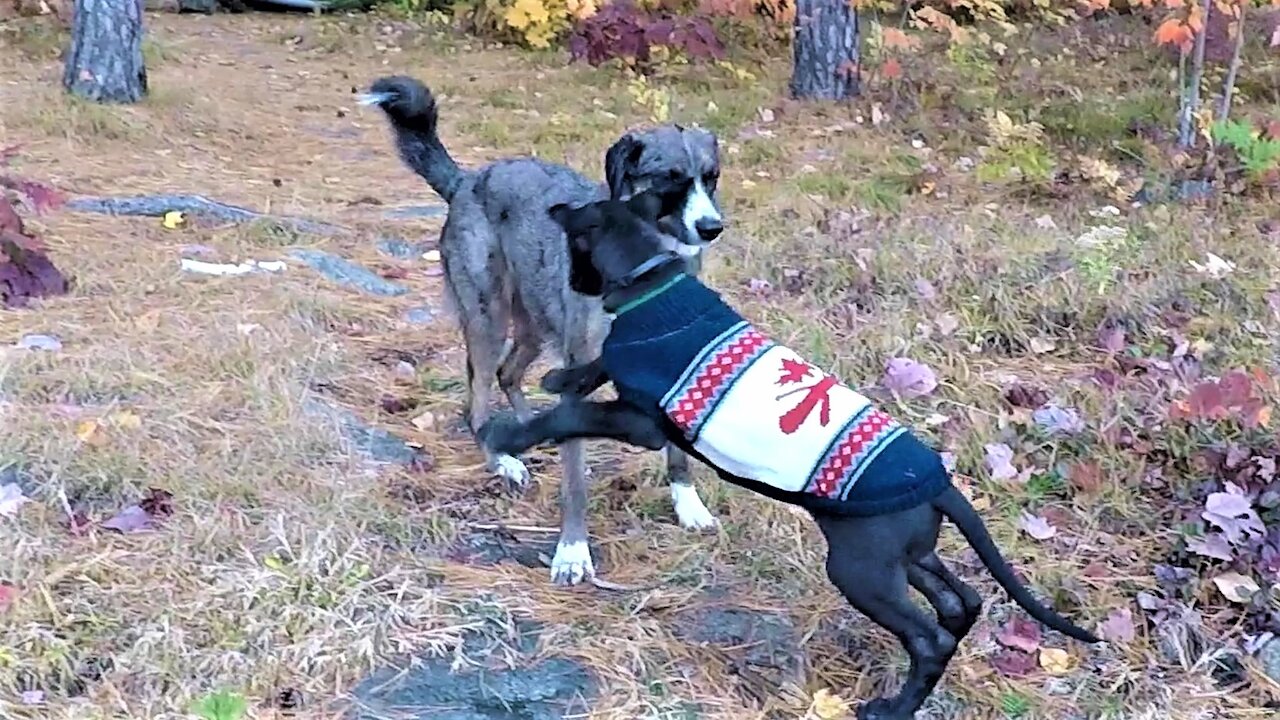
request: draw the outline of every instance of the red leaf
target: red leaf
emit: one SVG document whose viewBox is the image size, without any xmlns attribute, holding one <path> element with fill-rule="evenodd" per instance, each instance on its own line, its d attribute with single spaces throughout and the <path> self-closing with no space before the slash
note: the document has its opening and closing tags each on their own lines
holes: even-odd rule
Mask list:
<svg viewBox="0 0 1280 720">
<path fill-rule="evenodd" d="M 1027 653 L 1033 654 L 1039 650 L 1041 638 L 1041 632 L 1039 624 L 1031 620 L 1018 617 L 1014 617 L 1004 626 L 996 636 L 996 640 L 1002 645 Z M 1034 666 L 1034 657 L 1031 658 Z"/>
<path fill-rule="evenodd" d="M 895 58 L 888 58 L 883 63 L 880 69 L 882 74 L 886 79 L 893 80 L 901 78 L 903 73 L 902 67 L 899 61 Z"/>
<path fill-rule="evenodd" d="M 18 596 L 18 588 L 12 585 L 0 583 L 0 612 L 6 611 L 16 600 Z M 4 152 L 0 150 L 0 155 Z"/>
</svg>

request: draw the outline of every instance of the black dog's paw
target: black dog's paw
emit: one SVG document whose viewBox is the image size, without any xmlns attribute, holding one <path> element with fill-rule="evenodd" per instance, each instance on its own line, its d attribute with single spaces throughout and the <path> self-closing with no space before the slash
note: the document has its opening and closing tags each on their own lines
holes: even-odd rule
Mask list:
<svg viewBox="0 0 1280 720">
<path fill-rule="evenodd" d="M 514 447 L 518 446 L 518 439 L 523 428 L 522 422 L 512 413 L 500 413 L 490 418 L 477 432 L 477 438 L 482 445 L 492 452 L 499 454 L 511 454 L 515 452 Z"/>
<path fill-rule="evenodd" d="M 888 698 L 876 698 L 861 705 L 856 712 L 858 720 L 913 720 L 914 713 L 902 713 L 895 710 L 894 703 Z"/>
<path fill-rule="evenodd" d="M 599 384 L 599 377 L 591 366 L 574 367 L 549 370 L 540 381 L 540 387 L 546 392 L 559 395 L 566 395 L 586 396 L 596 389 Z"/>
<path fill-rule="evenodd" d="M 408 123 L 417 120 L 434 124 L 436 113 L 435 100 L 431 92 L 420 80 L 407 76 L 392 76 L 381 78 L 373 83 L 369 93 L 370 97 L 380 97 L 378 104 L 390 117 L 403 123 Z"/>
<path fill-rule="evenodd" d="M 540 382 L 541 389 L 550 394 L 563 394 L 570 391 L 570 385 L 575 379 L 574 375 L 566 369 L 554 369 L 547 372 L 542 378 Z"/>
</svg>

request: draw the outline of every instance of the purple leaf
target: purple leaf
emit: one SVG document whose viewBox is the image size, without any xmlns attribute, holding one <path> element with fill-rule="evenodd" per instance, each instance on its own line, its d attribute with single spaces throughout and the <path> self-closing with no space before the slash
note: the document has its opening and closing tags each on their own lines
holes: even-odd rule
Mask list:
<svg viewBox="0 0 1280 720">
<path fill-rule="evenodd" d="M 1024 511 L 1021 516 L 1019 522 L 1019 527 L 1030 536 L 1037 540 L 1046 540 L 1057 535 L 1057 530 L 1045 517 Z"/>
<path fill-rule="evenodd" d="M 1220 533 L 1209 533 L 1201 538 L 1192 538 L 1187 541 L 1187 546 L 1189 550 L 1199 555 L 1218 559 L 1229 562 L 1234 559 L 1233 551 L 1225 536 Z"/>
<path fill-rule="evenodd" d="M 1036 672 L 1038 668 L 1038 660 L 1036 655 L 1012 650 L 1004 649 L 992 655 L 991 664 L 1000 674 L 1010 678 L 1019 678 L 1028 676 Z"/>
<path fill-rule="evenodd" d="M 1063 434 L 1070 435 L 1079 433 L 1085 429 L 1084 422 L 1076 411 L 1070 408 L 1063 408 L 1051 403 L 1033 412 L 1033 419 L 1042 429 L 1051 434 Z"/>
<path fill-rule="evenodd" d="M 1211 493 L 1205 501 L 1205 509 L 1202 516 L 1205 520 L 1221 529 L 1230 543 L 1238 545 L 1245 541 L 1248 536 L 1261 537 L 1265 534 L 1266 529 L 1258 514 L 1253 510 L 1250 498 L 1237 486 L 1231 483 L 1227 483 L 1228 492 Z"/>
<path fill-rule="evenodd" d="M 9 517 L 14 517 L 22 505 L 30 501 L 16 483 L 6 483 L 0 487 L 0 516 Z"/>
<path fill-rule="evenodd" d="M 145 532 L 152 530 L 151 516 L 138 505 L 133 505 L 124 509 L 113 517 L 100 524 L 102 528 L 114 530 L 123 534 L 133 534 Z"/>
<path fill-rule="evenodd" d="M 1127 607 L 1111 611 L 1107 618 L 1098 625 L 1098 635 L 1103 639 L 1109 642 L 1120 642 L 1124 643 L 1131 642 L 1135 637 L 1136 632 L 1131 611 Z"/>
<path fill-rule="evenodd" d="M 1001 443 L 993 443 L 984 446 L 986 460 L 992 479 L 997 480 L 1009 480 L 1018 476 L 1018 470 L 1012 465 L 1013 451 L 1008 445 Z"/>
<path fill-rule="evenodd" d="M 915 397 L 929 394 L 937 387 L 938 383 L 935 373 L 925 365 L 905 357 L 900 357 L 889 360 L 882 381 L 884 386 L 899 396 L 908 397 Z"/>
</svg>

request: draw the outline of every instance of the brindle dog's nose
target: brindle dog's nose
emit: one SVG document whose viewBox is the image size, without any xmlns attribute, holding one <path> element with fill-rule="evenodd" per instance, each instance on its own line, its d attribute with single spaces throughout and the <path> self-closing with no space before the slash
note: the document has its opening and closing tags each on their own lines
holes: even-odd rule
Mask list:
<svg viewBox="0 0 1280 720">
<path fill-rule="evenodd" d="M 722 232 L 724 228 L 722 221 L 717 218 L 708 217 L 699 219 L 695 223 L 695 229 L 700 239 L 706 242 L 710 242 L 716 239 Z"/>
</svg>

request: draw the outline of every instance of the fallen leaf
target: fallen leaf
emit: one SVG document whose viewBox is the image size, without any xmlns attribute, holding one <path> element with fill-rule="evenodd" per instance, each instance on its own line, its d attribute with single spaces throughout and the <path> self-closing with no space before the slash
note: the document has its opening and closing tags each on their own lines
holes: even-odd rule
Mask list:
<svg viewBox="0 0 1280 720">
<path fill-rule="evenodd" d="M 816 691 L 813 695 L 809 710 L 812 715 L 820 720 L 836 720 L 845 716 L 849 713 L 852 704 L 834 693 L 824 688 Z"/>
<path fill-rule="evenodd" d="M 145 532 L 152 530 L 150 515 L 138 505 L 133 505 L 124 509 L 113 517 L 100 524 L 105 529 L 114 530 L 123 534 L 133 534 Z"/>
<path fill-rule="evenodd" d="M 426 261 L 434 263 L 441 261 L 441 254 L 439 250 L 431 250 L 424 253 L 423 257 Z"/>
<path fill-rule="evenodd" d="M 1258 584 L 1251 578 L 1236 572 L 1228 572 L 1213 579 L 1214 583 L 1222 594 L 1230 601 L 1243 604 L 1248 603 L 1254 594 L 1260 590 Z"/>
<path fill-rule="evenodd" d="M 1270 47 L 1280 47 L 1280 25 L 1278 25 L 1271 35 L 1270 42 Z"/>
<path fill-rule="evenodd" d="M 134 430 L 139 429 L 142 425 L 142 421 L 140 417 L 132 412 L 127 410 L 123 410 L 112 413 L 109 417 L 111 424 L 116 427 L 129 430 Z"/>
<path fill-rule="evenodd" d="M 937 298 L 937 292 L 933 284 L 927 280 L 922 278 L 917 278 L 914 283 L 916 291 L 924 301 L 931 301 Z"/>
<path fill-rule="evenodd" d="M 950 336 L 959 326 L 959 319 L 954 315 L 950 313 L 943 313 L 936 318 L 934 322 L 940 334 L 944 336 Z"/>
<path fill-rule="evenodd" d="M 144 332 L 154 332 L 158 327 L 160 319 L 160 310 L 151 310 L 135 318 L 133 323 L 136 328 Z"/>
<path fill-rule="evenodd" d="M 9 517 L 15 517 L 20 507 L 31 500 L 25 495 L 20 487 L 14 483 L 7 483 L 0 487 L 0 516 Z"/>
<path fill-rule="evenodd" d="M 1099 623 L 1097 630 L 1099 637 L 1109 642 L 1119 642 L 1124 643 L 1131 642 L 1135 637 L 1136 632 L 1131 610 L 1127 608 L 1122 608 L 1111 611 L 1105 620 Z"/>
<path fill-rule="evenodd" d="M 163 215 L 161 224 L 164 228 L 172 230 L 184 227 L 187 223 L 186 215 L 182 212 L 178 211 L 168 211 Z"/>
<path fill-rule="evenodd" d="M 23 704 L 29 706 L 36 706 L 44 704 L 45 700 L 45 693 L 41 690 L 26 690 L 21 693 L 20 697 Z"/>
<path fill-rule="evenodd" d="M 1213 278 L 1220 278 L 1232 272 L 1236 269 L 1236 264 L 1213 253 L 1206 253 L 1207 257 L 1207 262 L 1203 265 L 1195 261 L 1189 261 L 1193 268 L 1198 272 L 1208 275 Z"/>
<path fill-rule="evenodd" d="M 1050 215 L 1046 214 L 1036 218 L 1034 222 L 1038 228 L 1048 230 L 1057 228 L 1056 223 Z"/>
<path fill-rule="evenodd" d="M 1003 646 L 1019 650 L 1026 653 L 1035 653 L 1040 649 L 1041 629 L 1039 624 L 1032 620 L 1021 617 L 1015 616 L 997 633 L 995 639 Z"/>
<path fill-rule="evenodd" d="M 434 428 L 436 424 L 436 418 L 432 412 L 427 411 L 412 419 L 413 426 L 419 430 L 425 432 Z"/>
<path fill-rule="evenodd" d="M 1039 653 L 1039 663 L 1041 667 L 1051 674 L 1056 675 L 1066 674 L 1071 668 L 1070 656 L 1066 650 L 1058 648 L 1042 648 Z"/>
<path fill-rule="evenodd" d="M 890 57 L 885 60 L 880 67 L 880 71 L 884 78 L 891 80 L 895 80 L 901 78 L 903 74 L 901 63 L 895 58 Z M 875 119 L 879 112 L 877 108 L 873 108 L 873 124 L 876 124 Z"/>
<path fill-rule="evenodd" d="M 1046 540 L 1056 536 L 1057 530 L 1048 520 L 1039 515 L 1024 511 L 1021 516 L 1019 522 L 1019 527 L 1031 537 L 1037 540 Z"/>
<path fill-rule="evenodd" d="M 1127 343 L 1126 338 L 1126 334 L 1123 328 L 1116 326 L 1108 326 L 1101 329 L 1098 334 L 1099 346 L 1103 349 L 1113 353 L 1122 352 L 1126 347 Z"/>
<path fill-rule="evenodd" d="M 16 602 L 18 595 L 18 588 L 12 585 L 0 583 L 0 612 L 4 612 Z"/>
<path fill-rule="evenodd" d="M 142 510 L 155 519 L 171 516 L 174 510 L 172 493 L 158 488 L 149 488 L 148 493 L 139 504 Z"/>
<path fill-rule="evenodd" d="M 91 419 L 82 421 L 77 425 L 75 433 L 76 437 L 83 443 L 94 446 L 103 446 L 107 441 L 105 434 L 101 430 L 100 423 L 96 420 Z"/>
<path fill-rule="evenodd" d="M 1008 649 L 1003 649 L 992 655 L 991 664 L 1000 674 L 1010 678 L 1021 678 L 1035 673 L 1037 669 L 1037 655 Z"/>
<path fill-rule="evenodd" d="M 1085 422 L 1074 409 L 1061 407 L 1055 404 L 1048 404 L 1034 411 L 1033 418 L 1040 428 L 1051 434 L 1073 435 L 1082 432 L 1085 428 Z"/>
<path fill-rule="evenodd" d="M 39 334 L 30 334 L 22 337 L 15 346 L 19 349 L 32 350 L 39 350 L 53 352 L 61 350 L 63 346 L 60 340 L 54 336 Z"/>
<path fill-rule="evenodd" d="M 1205 509 L 1201 515 L 1205 520 L 1221 529 L 1230 543 L 1239 545 L 1249 536 L 1262 537 L 1266 531 L 1264 524 L 1252 506 L 1252 501 L 1235 483 L 1227 483 L 1227 492 L 1211 493 L 1205 501 Z"/>
<path fill-rule="evenodd" d="M 1018 476 L 1018 470 L 1012 465 L 1013 451 L 1008 445 L 1002 443 L 993 443 L 984 446 L 986 461 L 993 480 L 1009 480 Z"/>
<path fill-rule="evenodd" d="M 1101 488 L 1103 478 L 1101 465 L 1096 461 L 1079 461 L 1069 468 L 1069 480 L 1072 486 L 1083 493 L 1095 493 Z"/>
<path fill-rule="evenodd" d="M 913 397 L 927 395 L 937 388 L 938 383 L 935 373 L 925 365 L 903 356 L 889 360 L 882 381 L 884 386 L 896 394 L 905 397 Z"/>
<path fill-rule="evenodd" d="M 1051 340 L 1039 338 L 1032 338 L 1029 342 L 1029 346 L 1033 353 L 1038 354 L 1044 354 L 1052 351 L 1057 347 Z"/>
</svg>

